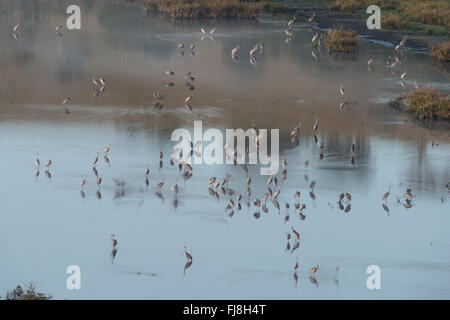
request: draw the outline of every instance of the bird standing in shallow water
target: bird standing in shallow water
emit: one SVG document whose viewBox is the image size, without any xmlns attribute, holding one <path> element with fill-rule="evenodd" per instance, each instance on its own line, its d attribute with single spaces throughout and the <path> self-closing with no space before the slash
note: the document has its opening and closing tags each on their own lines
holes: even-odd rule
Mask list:
<svg viewBox="0 0 450 320">
<path fill-rule="evenodd" d="M 407 74 L 405 71 L 403 74 L 402 72 L 400 79 L 403 81 L 407 80 L 406 79 L 406 74 Z"/>
<path fill-rule="evenodd" d="M 193 261 L 193 259 L 191 254 L 187 252 L 187 248 L 188 247 L 184 246 L 185 251 L 185 255 L 188 261 Z"/>
<path fill-rule="evenodd" d="M 47 163 L 46 161 L 44 165 L 48 168 L 50 168 L 51 164 L 52 164 L 52 160 L 48 160 Z"/>
<path fill-rule="evenodd" d="M 319 267 L 318 263 L 316 266 L 310 269 L 309 273 L 312 275 L 313 275 L 318 271 Z"/>
<path fill-rule="evenodd" d="M 111 234 L 111 240 L 113 247 L 116 247 L 118 243 L 119 242 L 115 239 L 115 235 L 113 234 Z"/>
<path fill-rule="evenodd" d="M 294 15 L 293 18 L 289 21 L 288 21 L 287 25 L 289 29 L 292 29 L 293 28 L 296 17 Z"/>
<path fill-rule="evenodd" d="M 56 35 L 58 36 L 62 36 L 62 34 L 63 26 L 61 25 L 59 25 L 55 27 Z"/>
<path fill-rule="evenodd" d="M 234 48 L 232 49 L 231 54 L 232 59 L 237 59 L 237 58 L 239 54 L 240 47 L 239 44 Z"/>
<path fill-rule="evenodd" d="M 98 161 L 99 153 L 98 151 L 97 154 L 95 158 L 93 159 L 92 164 L 95 166 Z"/>
<path fill-rule="evenodd" d="M 192 99 L 192 95 L 189 95 L 185 100 L 185 106 L 188 110 L 192 111 L 192 105 L 190 103 Z"/>
<path fill-rule="evenodd" d="M 62 104 L 64 105 L 71 101 L 71 98 L 70 97 L 66 97 L 63 101 Z"/>
<path fill-rule="evenodd" d="M 16 41 L 19 37 L 18 31 L 19 31 L 20 24 L 18 24 L 14 26 L 12 32 L 14 39 L 16 39 Z"/>
<path fill-rule="evenodd" d="M 38 155 L 38 153 L 36 153 L 36 162 L 35 163 L 37 168 L 41 167 L 40 166 L 40 161 Z"/>
<path fill-rule="evenodd" d="M 300 236 L 298 232 L 292 227 L 291 227 L 293 234 L 294 238 L 298 241 Z"/>
<path fill-rule="evenodd" d="M 385 192 L 382 198 L 383 201 L 387 199 L 389 197 L 390 193 L 390 186 L 389 189 L 386 193 Z"/>
</svg>

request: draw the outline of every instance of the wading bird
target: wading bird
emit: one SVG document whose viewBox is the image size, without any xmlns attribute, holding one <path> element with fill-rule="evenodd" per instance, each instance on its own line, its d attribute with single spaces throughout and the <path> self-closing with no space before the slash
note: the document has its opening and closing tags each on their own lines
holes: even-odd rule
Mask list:
<svg viewBox="0 0 450 320">
<path fill-rule="evenodd" d="M 57 36 L 62 36 L 62 34 L 63 26 L 61 25 L 59 25 L 55 27 L 55 31 Z"/>
<path fill-rule="evenodd" d="M 313 37 L 311 42 L 314 43 L 316 42 L 319 36 L 319 33 L 316 31 L 315 35 Z"/>
<path fill-rule="evenodd" d="M 185 107 L 191 111 L 192 111 L 192 107 L 190 103 L 192 99 L 192 95 L 189 95 L 185 100 Z"/>
<path fill-rule="evenodd" d="M 188 247 L 184 246 L 185 251 L 185 255 L 188 261 L 193 261 L 192 255 L 191 254 L 187 252 L 187 248 Z"/>
<path fill-rule="evenodd" d="M 38 155 L 38 153 L 36 153 L 36 159 L 35 163 L 37 168 L 41 167 L 40 166 L 40 161 Z"/>
<path fill-rule="evenodd" d="M 295 227 L 291 227 L 293 234 L 294 238 L 298 241 L 299 241 L 299 237 L 300 237 L 299 233 L 293 228 Z"/>
<path fill-rule="evenodd" d="M 92 161 L 93 166 L 95 166 L 98 161 L 99 156 L 99 152 L 98 151 L 96 156 Z"/>
<path fill-rule="evenodd" d="M 385 193 L 384 194 L 382 198 L 383 201 L 387 199 L 389 197 L 390 193 L 390 185 L 389 188 L 387 192 Z"/>
<path fill-rule="evenodd" d="M 405 72 L 401 74 L 400 79 L 403 81 L 407 80 L 406 79 L 406 74 L 408 73 Z"/>
<path fill-rule="evenodd" d="M 16 38 L 16 41 L 19 37 L 18 31 L 19 31 L 20 24 L 18 24 L 14 26 L 12 32 L 12 34 L 15 40 Z"/>
<path fill-rule="evenodd" d="M 119 242 L 115 239 L 115 235 L 113 234 L 109 235 L 111 236 L 111 240 L 113 247 L 116 247 L 118 243 Z"/>
<path fill-rule="evenodd" d="M 66 97 L 63 101 L 62 104 L 65 105 L 71 101 L 71 98 L 70 97 Z"/>
<path fill-rule="evenodd" d="M 231 56 L 233 59 L 237 59 L 238 55 L 239 55 L 239 51 L 240 47 L 239 44 L 234 48 L 233 48 L 231 52 Z"/>
<path fill-rule="evenodd" d="M 294 15 L 292 19 L 288 21 L 287 25 L 289 29 L 292 29 L 294 25 L 295 19 L 296 21 L 296 16 L 295 17 Z"/>
<path fill-rule="evenodd" d="M 51 164 L 52 164 L 52 160 L 47 160 L 49 161 L 45 162 L 44 166 L 45 164 L 45 167 L 50 168 Z"/>
<path fill-rule="evenodd" d="M 318 271 L 319 267 L 318 263 L 316 266 L 310 269 L 309 273 L 313 275 Z"/>
</svg>

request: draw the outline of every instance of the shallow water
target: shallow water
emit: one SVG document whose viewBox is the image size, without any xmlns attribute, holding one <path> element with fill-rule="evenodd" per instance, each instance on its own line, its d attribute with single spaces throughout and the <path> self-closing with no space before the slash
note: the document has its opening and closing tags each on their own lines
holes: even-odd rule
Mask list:
<svg viewBox="0 0 450 320">
<path fill-rule="evenodd" d="M 431 64 L 423 50 L 408 50 L 395 76 L 384 70 L 385 59 L 395 54 L 392 48 L 364 40 L 355 59 L 332 58 L 324 48 L 315 51 L 318 62 L 312 57 L 311 36 L 307 24 L 296 23 L 294 39 L 286 45 L 284 31 L 285 17 L 266 17 L 258 21 L 218 21 L 215 39 L 201 39 L 200 27 L 213 28 L 212 21 L 172 22 L 156 17 L 148 17 L 138 8 L 107 1 L 81 1 L 82 31 L 65 31 L 57 38 L 54 27 L 65 22 L 65 2 L 0 1 L 0 67 L 0 166 L 3 170 L 0 185 L 0 294 L 22 282 L 35 281 L 39 290 L 61 299 L 102 298 L 195 298 L 242 299 L 450 298 L 450 267 L 449 246 L 450 200 L 448 188 L 450 155 L 448 131 L 423 128 L 409 117 L 387 107 L 387 101 L 407 90 L 400 86 L 400 73 L 407 71 L 409 88 L 414 86 L 414 78 L 421 86 L 434 86 L 449 93 L 449 75 Z M 285 153 L 289 170 L 279 195 L 280 214 L 268 200 L 268 213 L 255 220 L 253 201 L 267 192 L 266 177 L 259 174 L 259 165 L 249 166 L 252 194 L 246 197 L 246 174 L 239 165 L 193 165 L 193 177 L 184 182 L 176 166 L 169 165 L 170 135 L 175 128 L 193 129 L 193 120 L 202 120 L 205 128 L 249 128 L 254 123 L 257 128 L 280 128 L 280 150 Z M 229 217 L 225 209 L 229 197 L 220 194 L 219 201 L 209 194 L 207 181 L 212 175 L 221 178 L 230 173 L 229 188 L 243 195 L 242 210 Z M 79 264 L 82 274 L 82 290 L 66 289 L 66 267 Z M 367 267 L 374 264 L 381 268 L 381 290 L 367 290 Z M 193 114 L 184 108 L 184 99 L 189 94 L 183 74 L 192 70 L 194 77 Z M 300 247 L 293 252 L 285 252 L 286 236 L 292 225 L 300 234 Z M 99 200 L 91 163 L 97 152 L 101 152 L 97 168 L 103 180 Z M 264 41 L 263 55 L 257 54 L 257 66 L 250 65 L 248 52 L 257 41 Z M 94 99 L 93 76 L 102 75 L 107 81 L 106 91 Z M 343 191 L 352 195 L 350 212 L 339 210 L 338 196 Z M 298 147 L 289 143 L 289 133 L 301 119 L 302 129 Z M 306 219 L 301 221 L 294 207 L 296 190 L 300 190 Z M 319 141 L 324 143 L 323 160 L 313 139 L 313 123 L 319 119 Z M 151 107 L 155 90 L 164 95 L 164 107 L 160 112 Z M 116 234 L 119 249 L 113 265 L 110 258 L 111 249 L 110 234 Z M 184 245 L 192 248 L 193 264 L 185 271 Z M 196 44 L 194 57 L 187 48 L 180 57 L 177 43 Z M 340 109 L 339 85 L 343 83 L 349 103 Z M 406 209 L 403 196 L 409 187 L 413 192 L 412 208 Z M 167 68 L 175 71 L 174 87 L 165 87 Z M 51 179 L 45 177 L 43 163 L 52 158 Z M 10 29 L 20 21 L 20 39 L 13 40 Z M 176 209 L 170 187 L 176 183 L 180 186 Z M 114 178 L 125 182 L 124 194 L 118 196 Z M 229 52 L 240 43 L 240 58 L 233 62 Z M 367 60 L 371 54 L 375 56 L 375 72 L 367 71 Z M 70 115 L 66 114 L 60 102 L 70 95 Z M 37 151 L 41 162 L 40 174 L 36 179 L 34 161 Z M 350 144 L 356 142 L 355 165 L 350 163 Z M 110 143 L 109 165 L 103 161 L 102 150 Z M 308 270 L 319 263 L 314 284 L 309 278 Z M 162 199 L 156 196 L 154 186 L 163 179 Z M 86 178 L 85 198 L 80 197 L 80 179 Z M 145 187 L 145 164 L 150 164 L 149 187 Z M 317 181 L 314 200 L 309 196 L 311 180 Z M 294 281 L 293 266 L 299 257 L 298 283 Z M 391 184 L 391 195 L 385 202 L 380 199 Z M 163 167 L 159 169 L 159 148 L 164 152 Z"/>
</svg>

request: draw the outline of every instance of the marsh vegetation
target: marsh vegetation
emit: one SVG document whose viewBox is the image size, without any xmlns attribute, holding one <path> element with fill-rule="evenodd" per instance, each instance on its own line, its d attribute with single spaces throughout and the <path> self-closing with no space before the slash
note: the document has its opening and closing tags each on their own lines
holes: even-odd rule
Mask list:
<svg viewBox="0 0 450 320">
<path fill-rule="evenodd" d="M 450 2 L 446 0 L 413 0 L 409 1 L 395 0 L 330 0 L 329 10 L 345 13 L 352 13 L 365 10 L 369 5 L 377 4 L 381 9 L 383 14 L 382 23 L 382 28 L 392 30 L 402 30 L 411 29 L 425 32 L 426 34 L 443 35 L 448 34 L 448 29 L 450 26 Z"/>
<path fill-rule="evenodd" d="M 435 44 L 431 46 L 431 56 L 433 61 L 440 64 L 447 64 L 447 66 L 450 62 L 450 41 L 440 44 Z"/>
<path fill-rule="evenodd" d="M 391 105 L 398 108 L 406 108 L 407 111 L 412 113 L 418 120 L 429 119 L 435 119 L 450 120 L 450 97 L 444 95 L 434 88 L 417 88 L 391 101 Z"/>
<path fill-rule="evenodd" d="M 18 285 L 13 289 L 7 292 L 5 296 L 5 300 L 49 300 L 53 298 L 52 296 L 44 293 L 38 292 L 34 283 L 30 281 L 30 283 L 23 285 L 25 286 Z"/>
<path fill-rule="evenodd" d="M 359 45 L 359 39 L 356 31 L 352 30 L 344 30 L 342 27 L 331 32 L 325 42 L 330 52 L 354 53 Z"/>
<path fill-rule="evenodd" d="M 157 12 L 173 18 L 256 18 L 261 12 L 268 12 L 275 13 L 289 10 L 284 4 L 270 0 L 142 0 L 142 1 L 147 12 Z"/>
</svg>

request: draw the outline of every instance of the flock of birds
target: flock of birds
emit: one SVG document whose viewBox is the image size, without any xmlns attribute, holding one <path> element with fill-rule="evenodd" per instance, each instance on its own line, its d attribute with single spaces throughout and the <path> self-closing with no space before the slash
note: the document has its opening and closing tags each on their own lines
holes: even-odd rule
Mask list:
<svg viewBox="0 0 450 320">
<path fill-rule="evenodd" d="M 208 192 L 213 198 L 219 200 L 222 193 L 226 201 L 225 210 L 230 218 L 238 211 L 242 210 L 242 203 L 246 203 L 247 207 L 251 208 L 252 201 L 255 208 L 254 218 L 258 220 L 261 216 L 261 211 L 265 213 L 270 212 L 267 205 L 269 201 L 280 215 L 280 203 L 278 199 L 282 189 L 283 182 L 287 177 L 287 162 L 283 153 L 281 159 L 282 172 L 280 182 L 278 176 L 270 176 L 267 181 L 267 191 L 262 196 L 251 201 L 252 193 L 251 186 L 252 179 L 246 164 L 241 165 L 243 170 L 246 174 L 246 197 L 232 189 L 229 185 L 232 176 L 228 174 L 222 178 L 214 176 L 207 180 Z M 171 149 L 170 154 L 170 166 L 178 165 L 180 175 L 185 181 L 193 176 L 193 169 L 183 158 L 183 150 Z M 291 231 L 286 234 L 287 241 L 286 250 L 292 253 L 300 246 L 300 233 L 291 225 Z M 96 185 L 97 185 L 96 198 L 102 199 L 101 190 L 102 178 L 99 174 L 98 165 L 100 155 L 98 151 L 91 163 Z M 339 194 L 337 202 L 339 209 L 347 213 L 351 210 L 352 195 L 348 192 Z M 306 220 L 305 210 L 306 203 L 300 203 L 301 194 L 299 190 L 294 193 L 294 207 L 300 220 Z M 95 87 L 93 97 L 97 97 L 106 90 L 106 81 L 102 76 L 94 77 L 91 80 Z M 264 42 L 257 42 L 249 51 L 250 64 L 257 65 L 256 53 L 263 54 Z M 313 129 L 315 143 L 320 149 L 319 159 L 323 158 L 324 143 L 318 139 L 319 125 L 320 120 L 316 119 Z M 403 196 L 397 198 L 397 202 L 402 204 L 407 208 L 411 208 L 413 195 L 410 187 Z M 296 19 L 295 15 L 288 23 L 285 32 L 287 44 L 295 37 L 294 26 Z M 290 142 L 297 146 L 301 130 L 301 122 L 290 131 Z M 125 182 L 120 180 L 114 180 L 116 190 L 114 198 L 123 197 L 125 193 Z M 153 94 L 154 100 L 154 108 L 162 110 L 164 96 L 156 90 Z M 192 72 L 185 73 L 186 85 L 189 91 L 195 91 L 194 84 L 195 77 Z M 391 73 L 402 62 L 396 55 L 393 60 L 388 60 L 386 67 Z M 118 252 L 118 242 L 113 233 L 111 237 L 112 248 L 111 257 L 113 262 Z M 189 253 L 185 245 L 184 252 L 187 261 L 184 268 L 184 273 L 192 264 L 193 260 L 192 249 Z M 184 55 L 184 49 L 188 47 L 194 57 L 195 43 L 188 46 L 181 42 L 177 47 L 179 55 Z M 174 196 L 172 203 L 175 208 L 178 204 L 177 195 L 181 189 L 175 182 L 170 189 Z M 322 33 L 316 30 L 313 34 L 312 43 L 316 48 L 321 46 Z M 164 184 L 164 179 L 154 186 L 156 197 L 165 200 L 162 191 Z M 309 278 L 312 283 L 318 284 L 315 275 L 319 270 L 319 264 L 309 269 Z M 341 101 L 341 109 L 347 103 L 345 90 L 343 84 L 339 85 L 339 94 Z M 216 27 L 207 32 L 204 28 L 201 28 L 202 39 L 208 37 L 215 40 Z M 382 197 L 382 208 L 389 213 L 389 209 L 386 202 L 390 195 L 391 185 L 388 190 Z M 103 159 L 109 166 L 111 162 L 109 155 L 112 145 L 108 145 L 103 151 Z M 350 159 L 352 166 L 355 162 L 356 150 L 356 144 L 354 140 L 350 147 Z M 187 110 L 192 111 L 192 105 L 193 93 L 186 96 L 184 103 Z M 239 44 L 231 50 L 231 58 L 236 61 L 241 53 Z M 313 180 L 309 185 L 309 194 L 313 202 L 316 197 L 314 190 L 317 181 Z M 167 70 L 163 74 L 170 79 L 166 84 L 167 88 L 173 86 L 171 78 L 176 73 L 172 70 Z M 44 162 L 45 174 L 49 179 L 53 178 L 50 172 L 52 160 Z M 403 52 L 407 39 L 406 35 L 395 48 L 395 52 Z M 84 189 L 88 181 L 84 178 L 80 182 L 80 194 L 83 200 L 86 196 Z M 297 284 L 299 263 L 298 256 L 293 266 L 295 283 Z M 149 179 L 150 169 L 148 165 L 144 169 L 145 186 L 149 188 Z M 70 111 L 67 106 L 71 101 L 71 97 L 66 97 L 62 103 L 65 112 L 70 115 Z M 36 180 L 40 173 L 41 163 L 39 159 L 39 154 L 36 154 Z M 14 39 L 19 39 L 20 24 L 12 29 Z M 373 71 L 375 61 L 372 56 L 367 63 L 369 71 Z M 198 143 L 191 142 L 190 154 L 197 153 Z M 159 169 L 163 168 L 163 153 L 160 149 L 159 160 Z M 56 26 L 56 36 L 62 36 L 63 26 Z M 406 72 L 400 74 L 402 86 L 405 86 Z M 237 152 L 235 148 L 231 155 L 237 164 Z M 316 12 L 307 21 L 312 24 L 315 20 Z M 288 212 L 284 218 L 285 223 L 289 221 L 290 217 Z M 289 210 L 290 204 L 285 201 L 285 208 Z M 317 62 L 317 55 L 313 51 L 313 56 Z M 309 160 L 304 163 L 306 169 L 309 164 Z M 333 269 L 338 272 L 339 265 Z M 329 34 L 333 31 L 329 29 Z"/>
<path fill-rule="evenodd" d="M 233 177 L 230 173 L 222 178 L 214 176 L 209 178 L 207 182 L 209 194 L 219 202 L 222 193 L 226 202 L 225 210 L 231 219 L 237 212 L 241 211 L 244 201 L 249 210 L 252 206 L 251 202 L 252 192 L 252 178 L 249 173 L 249 167 L 245 164 L 240 164 L 246 178 L 246 192 L 245 196 L 231 188 L 229 184 Z M 278 176 L 270 176 L 267 180 L 267 191 L 261 197 L 253 200 L 255 211 L 253 215 L 255 219 L 260 219 L 261 212 L 269 213 L 268 202 L 272 203 L 273 207 L 280 216 L 281 210 L 279 199 L 282 189 L 283 183 L 287 178 L 288 163 L 283 152 L 281 158 L 282 171 L 280 181 Z M 181 176 L 185 181 L 192 177 L 194 168 L 183 159 L 183 149 L 172 148 L 170 152 L 170 166 L 177 165 Z M 287 232 L 287 242 L 285 250 L 292 254 L 300 245 L 300 233 L 291 226 L 292 234 Z M 99 175 L 98 166 L 100 155 L 98 151 L 91 163 L 96 185 L 97 185 L 96 197 L 101 200 L 101 184 L 103 180 Z M 307 207 L 305 203 L 300 203 L 301 194 L 298 189 L 294 195 L 294 207 L 301 222 L 306 219 L 305 211 Z M 338 208 L 347 214 L 351 209 L 352 195 L 348 192 L 339 194 Z M 114 199 L 125 196 L 125 181 L 113 179 L 116 189 Z M 398 197 L 398 201 L 405 199 L 404 208 L 411 208 L 413 196 L 409 187 L 403 197 Z M 174 196 L 172 204 L 176 210 L 178 204 L 177 195 L 181 189 L 175 182 L 170 189 Z M 112 246 L 111 257 L 113 263 L 118 251 L 118 242 L 113 233 L 111 237 Z M 162 190 L 164 185 L 164 180 L 154 185 L 155 195 L 164 201 Z M 194 260 L 192 254 L 188 252 L 186 247 L 184 247 L 187 260 L 184 269 L 184 275 Z M 108 166 L 111 162 L 109 156 L 111 149 L 111 144 L 103 149 L 103 160 Z M 314 275 L 319 269 L 319 264 L 310 269 L 309 279 L 313 284 L 319 285 Z M 317 198 L 313 190 L 317 185 L 316 180 L 312 180 L 309 184 L 309 195 L 313 202 Z M 149 179 L 150 169 L 148 163 L 143 171 L 145 185 L 147 189 L 150 183 Z M 382 197 L 382 207 L 390 214 L 386 202 L 390 195 L 391 185 L 388 190 Z M 86 195 L 84 189 L 87 183 L 86 177 L 80 181 L 80 196 L 84 199 Z M 51 179 L 50 167 L 53 163 L 51 159 L 44 163 L 46 176 Z M 202 156 L 197 149 L 198 143 L 194 144 L 190 142 L 190 156 L 195 152 L 197 156 Z M 36 170 L 36 179 L 39 175 L 41 163 L 38 152 L 35 159 Z M 287 200 L 284 204 L 287 211 L 283 221 L 287 223 L 290 219 L 289 210 L 291 206 Z M 164 154 L 160 148 L 159 157 L 159 170 L 163 167 Z M 236 148 L 230 154 L 237 166 L 238 155 Z M 294 267 L 294 278 L 297 285 L 298 256 Z M 355 143 L 351 147 L 352 159 L 355 153 Z M 309 165 L 309 160 L 304 163 L 306 169 Z M 313 127 L 318 131 L 318 123 Z M 309 180 L 306 174 L 304 180 Z M 292 246 L 289 240 L 293 239 Z M 335 267 L 336 272 L 340 267 Z M 229 148 L 226 144 L 225 149 Z"/>
<path fill-rule="evenodd" d="M 395 47 L 395 53 L 399 52 L 399 55 L 389 56 L 386 62 L 385 69 L 393 75 L 396 75 L 397 70 L 401 64 L 401 57 L 406 56 L 406 47 L 407 35 L 405 35 L 399 43 Z M 313 47 L 312 56 L 316 62 L 320 53 L 315 50 L 321 47 L 321 43 L 324 33 L 318 29 L 314 29 L 313 24 L 316 20 L 316 12 L 313 12 L 312 16 L 306 20 L 311 25 L 308 29 L 313 35 L 311 40 Z M 260 41 L 251 47 L 249 54 L 250 63 L 256 67 L 257 61 L 256 53 L 263 54 L 264 43 Z M 294 26 L 297 19 L 294 15 L 292 19 L 287 22 L 285 32 L 286 38 L 285 42 L 290 44 L 295 35 Z M 92 81 L 96 88 L 95 92 L 91 96 L 95 98 L 105 91 L 106 85 L 104 78 L 100 77 L 97 78 L 93 77 Z M 157 90 L 153 94 L 154 100 L 153 107 L 160 111 L 165 105 L 162 103 L 163 97 Z M 208 32 L 202 26 L 201 30 L 201 41 L 208 37 L 213 40 L 215 40 L 216 27 L 214 27 Z M 193 92 L 195 89 L 193 82 L 195 78 L 190 71 L 185 74 L 186 84 L 188 90 Z M 339 90 L 341 98 L 340 109 L 351 102 L 345 99 L 344 88 L 341 83 Z M 191 93 L 185 98 L 184 105 L 189 111 L 193 111 L 192 104 L 193 93 Z M 240 53 L 240 46 L 239 44 L 231 50 L 231 59 L 238 60 Z M 406 88 L 407 71 L 404 71 L 400 73 L 400 83 L 403 88 Z M 368 70 L 374 73 L 375 58 L 371 56 L 367 62 Z M 11 31 L 14 39 L 19 39 L 19 34 L 20 24 L 16 24 Z M 184 57 L 184 49 L 189 47 L 182 42 L 177 45 L 178 54 Z M 66 114 L 71 114 L 67 106 L 71 101 L 71 97 L 66 97 L 62 103 Z M 64 27 L 59 25 L 54 28 L 58 37 L 62 36 Z M 195 44 L 191 42 L 189 49 L 192 56 L 195 56 Z M 170 77 L 176 73 L 172 70 L 166 70 L 165 74 Z M 174 82 L 170 80 L 166 83 L 166 87 L 170 87 L 174 86 Z M 414 79 L 414 88 L 421 89 L 420 85 Z M 328 28 L 328 35 L 329 37 L 334 29 Z"/>
</svg>

